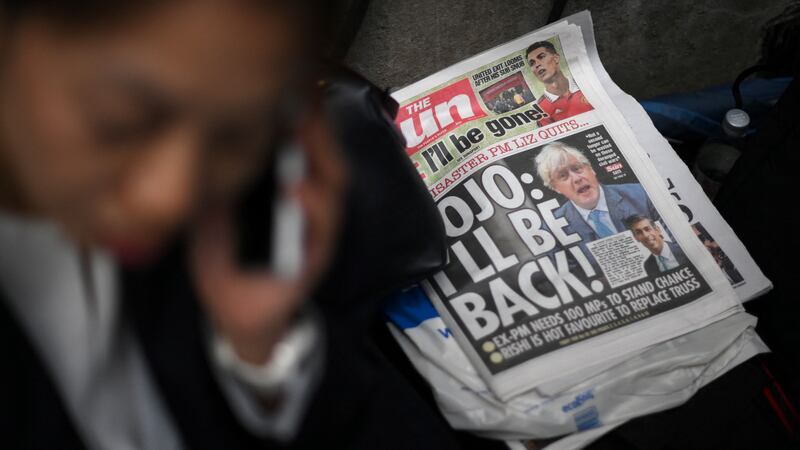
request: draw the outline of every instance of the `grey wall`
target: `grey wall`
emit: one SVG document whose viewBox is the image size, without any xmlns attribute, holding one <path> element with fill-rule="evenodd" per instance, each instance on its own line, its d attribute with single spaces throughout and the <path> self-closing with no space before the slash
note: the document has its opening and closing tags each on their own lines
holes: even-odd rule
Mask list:
<svg viewBox="0 0 800 450">
<path fill-rule="evenodd" d="M 616 1 L 568 0 L 564 16 L 587 8 L 592 12 L 601 59 L 614 80 L 626 91 L 640 98 L 730 83 L 742 69 L 755 63 L 759 55 L 762 26 L 770 19 L 781 13 L 793 0 L 722 0 L 704 1 L 682 0 L 664 1 L 622 0 Z M 498 0 L 494 1 L 420 0 L 372 0 L 361 27 L 345 60 L 380 86 L 401 87 L 477 53 L 543 26 L 551 7 L 551 0 Z"/>
</svg>

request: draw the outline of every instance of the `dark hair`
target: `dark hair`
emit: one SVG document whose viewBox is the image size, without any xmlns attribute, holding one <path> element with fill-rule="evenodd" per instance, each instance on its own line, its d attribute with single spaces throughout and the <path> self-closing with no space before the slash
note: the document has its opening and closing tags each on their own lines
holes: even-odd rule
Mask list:
<svg viewBox="0 0 800 450">
<path fill-rule="evenodd" d="M 529 54 L 534 50 L 538 48 L 544 48 L 552 54 L 559 55 L 555 48 L 555 47 L 551 42 L 547 41 L 540 41 L 532 44 L 526 49 L 525 56 Z"/>
<path fill-rule="evenodd" d="M 642 221 L 647 220 L 652 226 L 657 227 L 657 224 L 649 217 L 642 215 L 638 214 L 634 214 L 625 218 L 623 221 L 625 225 L 628 229 L 632 229 L 634 225 Z"/>
</svg>

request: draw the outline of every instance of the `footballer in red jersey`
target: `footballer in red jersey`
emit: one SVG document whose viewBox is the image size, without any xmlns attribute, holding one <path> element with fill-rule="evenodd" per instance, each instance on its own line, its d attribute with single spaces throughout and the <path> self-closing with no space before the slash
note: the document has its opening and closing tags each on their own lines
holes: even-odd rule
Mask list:
<svg viewBox="0 0 800 450">
<path fill-rule="evenodd" d="M 545 92 L 538 100 L 539 107 L 550 116 L 539 121 L 540 126 L 550 124 L 593 109 L 593 108 L 574 81 L 563 74 L 560 67 L 560 57 L 553 44 L 547 41 L 541 41 L 530 45 L 526 51 L 526 57 L 533 73 L 545 86 Z"/>
</svg>

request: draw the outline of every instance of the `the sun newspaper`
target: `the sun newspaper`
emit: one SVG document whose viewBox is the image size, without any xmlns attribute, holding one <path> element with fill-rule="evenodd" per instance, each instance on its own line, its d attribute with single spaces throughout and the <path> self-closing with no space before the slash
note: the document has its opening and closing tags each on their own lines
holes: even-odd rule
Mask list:
<svg viewBox="0 0 800 450">
<path fill-rule="evenodd" d="M 692 332 L 743 311 L 735 291 L 748 298 L 769 288 L 769 284 L 723 219 L 705 199 L 686 169 L 640 108 L 615 86 L 600 65 L 592 37 L 588 51 L 581 28 L 567 20 L 538 30 L 445 69 L 392 94 L 401 103 L 396 122 L 406 141 L 407 151 L 443 217 L 450 248 L 448 266 L 421 284 L 428 298 L 492 394 L 502 402 L 534 388 L 566 380 L 583 380 L 653 345 Z"/>
</svg>

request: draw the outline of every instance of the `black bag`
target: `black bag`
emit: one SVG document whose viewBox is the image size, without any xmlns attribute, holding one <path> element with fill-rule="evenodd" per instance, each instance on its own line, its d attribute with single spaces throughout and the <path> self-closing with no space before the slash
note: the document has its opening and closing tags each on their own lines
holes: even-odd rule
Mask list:
<svg viewBox="0 0 800 450">
<path fill-rule="evenodd" d="M 338 70 L 326 84 L 324 106 L 334 126 L 339 143 L 344 152 L 350 175 L 350 182 L 339 249 L 332 271 L 320 291 L 327 301 L 335 301 L 340 307 L 359 299 L 382 297 L 390 292 L 409 285 L 443 266 L 447 257 L 444 228 L 441 218 L 417 171 L 406 154 L 403 139 L 393 122 L 398 106 L 394 100 L 375 86 L 353 73 Z"/>
</svg>

